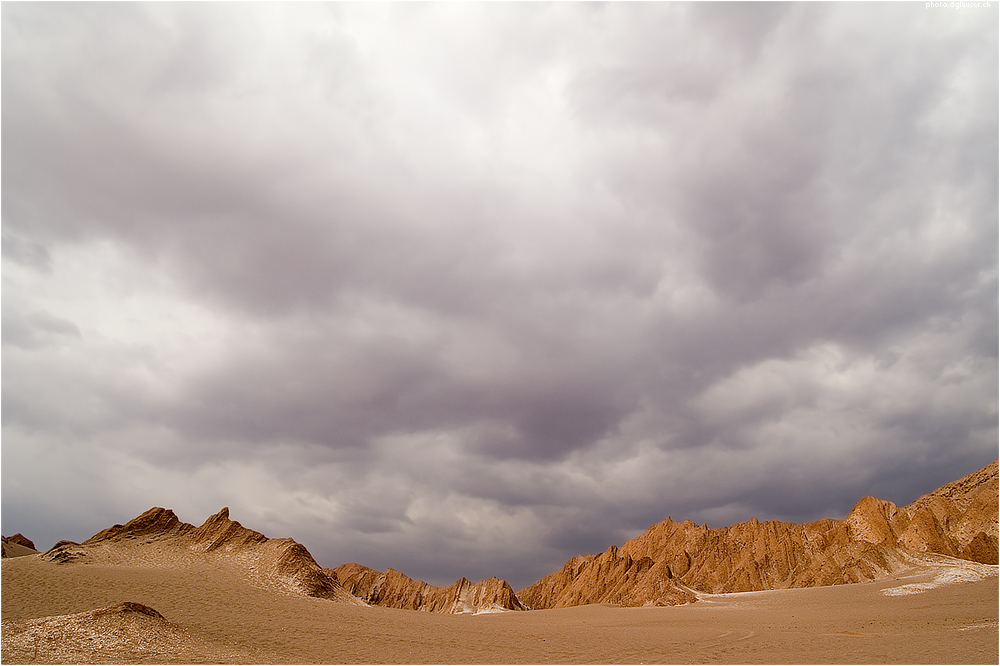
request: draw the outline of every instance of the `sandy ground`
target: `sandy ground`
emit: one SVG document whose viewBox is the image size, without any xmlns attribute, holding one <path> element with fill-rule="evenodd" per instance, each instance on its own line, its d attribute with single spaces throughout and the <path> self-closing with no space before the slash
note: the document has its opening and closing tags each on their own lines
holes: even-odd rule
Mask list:
<svg viewBox="0 0 1000 666">
<path fill-rule="evenodd" d="M 358 607 L 258 590 L 216 564 L 195 561 L 185 568 L 167 569 L 83 564 L 59 565 L 27 557 L 2 560 L 3 662 L 236 663 L 940 663 L 998 663 L 998 568 L 979 565 L 944 566 L 929 560 L 905 575 L 871 584 L 726 595 L 707 595 L 693 605 L 665 608 L 623 608 L 600 605 L 553 610 L 452 616 L 382 608 Z M 83 652 L 69 659 L 35 641 L 32 650 L 17 650 L 10 637 L 28 627 L 24 620 L 72 614 L 125 602 L 137 602 L 158 610 L 184 640 L 165 636 L 160 650 L 146 653 L 125 647 L 113 655 Z"/>
</svg>

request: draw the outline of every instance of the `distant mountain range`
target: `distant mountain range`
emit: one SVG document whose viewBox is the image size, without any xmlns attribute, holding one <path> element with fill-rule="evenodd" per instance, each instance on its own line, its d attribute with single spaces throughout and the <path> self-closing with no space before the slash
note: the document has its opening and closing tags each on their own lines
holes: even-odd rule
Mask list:
<svg viewBox="0 0 1000 666">
<path fill-rule="evenodd" d="M 861 499 L 844 520 L 824 519 L 804 524 L 753 520 L 718 529 L 668 519 L 649 528 L 643 535 L 599 554 L 581 555 L 516 594 L 506 582 L 495 578 L 475 583 L 462 578 L 449 587 L 435 587 L 391 569 L 383 573 L 352 562 L 332 569 L 320 568 L 304 546 L 289 538 L 271 539 L 230 519 L 226 507 L 197 527 L 180 521 L 170 509 L 153 508 L 123 525 L 113 525 L 80 544 L 64 540 L 37 557 L 65 565 L 86 562 L 123 566 L 180 567 L 194 558 L 207 559 L 265 589 L 345 603 L 444 613 L 472 613 L 551 608 L 601 603 L 629 606 L 684 604 L 696 601 L 699 593 L 721 593 L 842 584 L 876 580 L 907 568 L 922 552 L 990 564 L 998 564 L 998 463 L 993 464 L 925 495 L 904 508 L 869 496 Z M 3 539 L 3 556 L 33 555 L 33 544 L 21 535 Z"/>
</svg>

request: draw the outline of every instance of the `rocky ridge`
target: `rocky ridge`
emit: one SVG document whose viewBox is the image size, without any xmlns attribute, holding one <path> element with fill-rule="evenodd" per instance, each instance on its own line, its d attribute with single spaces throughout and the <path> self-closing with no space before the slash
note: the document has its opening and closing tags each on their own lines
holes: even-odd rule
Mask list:
<svg viewBox="0 0 1000 666">
<path fill-rule="evenodd" d="M 906 507 L 899 508 L 893 503 L 867 496 L 858 502 L 846 519 L 851 535 L 854 540 L 914 551 L 935 553 L 986 564 L 998 564 L 998 465 L 996 461 L 984 468 L 921 497 Z"/>
<path fill-rule="evenodd" d="M 9 537 L 0 536 L 0 557 L 4 558 L 13 557 L 18 557 L 36 554 L 38 552 L 34 544 L 31 540 L 19 533 Z"/>
<path fill-rule="evenodd" d="M 571 559 L 560 569 L 516 593 L 520 602 L 530 608 L 552 608 L 593 603 L 613 603 L 626 606 L 671 605 L 694 601 L 699 593 L 723 593 L 842 584 L 880 579 L 909 565 L 909 553 L 934 553 L 989 564 L 997 564 L 997 509 L 998 503 L 997 462 L 922 497 L 901 510 L 892 503 L 869 497 L 861 498 L 845 520 L 825 519 L 801 525 L 777 521 L 750 521 L 721 528 L 708 528 L 689 521 L 678 523 L 669 518 L 649 528 L 643 535 L 598 555 L 582 555 Z"/>
<path fill-rule="evenodd" d="M 40 556 L 45 560 L 66 564 L 85 561 L 106 564 L 119 564 L 145 566 L 183 566 L 188 557 L 201 557 L 222 563 L 235 570 L 256 586 L 281 592 L 358 604 L 364 603 L 345 591 L 333 577 L 323 571 L 304 547 L 290 538 L 271 539 L 230 519 L 228 508 L 224 508 L 197 527 L 180 521 L 172 510 L 155 507 L 123 525 L 115 525 L 100 532 L 80 544 L 63 540 Z"/>
<path fill-rule="evenodd" d="M 273 540 L 230 519 L 226 507 L 197 527 L 182 522 L 169 509 L 153 508 L 125 524 L 106 528 L 81 544 L 63 540 L 39 557 L 57 563 L 88 562 L 134 566 L 182 566 L 193 557 L 224 564 L 261 588 L 349 603 L 442 613 L 471 613 L 552 608 L 597 603 L 631 606 L 677 605 L 696 601 L 699 594 L 741 592 L 852 583 L 879 579 L 911 566 L 918 554 L 927 553 L 995 565 L 998 559 L 998 467 L 995 463 L 923 496 L 904 508 L 870 496 L 859 500 L 844 520 L 824 519 L 804 524 L 752 520 L 717 529 L 667 518 L 621 546 L 610 546 L 604 553 L 574 556 L 561 568 L 515 594 L 506 582 L 495 578 L 473 583 L 463 577 L 448 587 L 431 586 L 392 569 L 382 572 L 357 564 L 345 564 L 333 569 L 322 569 L 302 545 L 289 538 Z M 5 557 L 11 548 L 33 553 L 17 536 L 2 539 Z"/>
<path fill-rule="evenodd" d="M 469 581 L 463 577 L 450 586 L 438 587 L 413 579 L 391 568 L 382 572 L 354 563 L 348 563 L 327 571 L 332 573 L 346 590 L 371 605 L 419 611 L 455 614 L 493 612 L 524 609 L 509 584 L 494 577 L 475 583 Z"/>
</svg>

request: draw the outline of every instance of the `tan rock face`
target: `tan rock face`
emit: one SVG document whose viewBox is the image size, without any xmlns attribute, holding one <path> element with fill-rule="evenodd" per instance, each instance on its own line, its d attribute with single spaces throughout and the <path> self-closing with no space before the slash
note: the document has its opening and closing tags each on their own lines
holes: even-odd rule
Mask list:
<svg viewBox="0 0 1000 666">
<path fill-rule="evenodd" d="M 628 606 L 653 606 L 676 605 L 696 601 L 696 595 L 676 578 L 667 558 L 654 559 L 648 556 L 630 554 L 623 548 L 613 546 L 600 555 L 579 556 L 570 560 L 563 568 L 517 593 L 518 599 L 528 607 L 533 609 L 563 607 L 595 603 L 607 603 Z"/>
<path fill-rule="evenodd" d="M 858 502 L 846 520 L 851 537 L 856 540 L 914 551 L 936 553 L 987 564 L 998 564 L 998 466 L 995 462 L 986 467 L 919 498 L 908 506 L 898 509 L 893 504 L 867 497 Z"/>
<path fill-rule="evenodd" d="M 470 613 L 512 610 L 524 610 L 509 584 L 494 577 L 474 584 L 463 577 L 452 585 L 445 587 L 432 586 L 422 581 L 414 580 L 390 568 L 384 573 L 351 562 L 331 570 L 340 584 L 348 591 L 371 605 L 439 613 Z"/>
<path fill-rule="evenodd" d="M 154 507 L 123 525 L 117 524 L 98 533 L 86 540 L 83 544 L 92 544 L 139 539 L 143 537 L 153 537 L 160 539 L 179 536 L 192 531 L 194 527 L 186 523 L 182 523 L 171 510 Z"/>
<path fill-rule="evenodd" d="M 689 522 L 677 523 L 668 518 L 617 549 L 613 547 L 601 555 L 581 556 L 569 561 L 563 568 L 517 593 L 520 600 L 530 608 L 552 608 L 592 603 L 613 603 L 621 605 L 673 605 L 695 601 L 697 592 L 722 593 L 838 584 L 870 580 L 900 568 L 903 560 L 879 545 L 849 541 L 842 521 L 824 521 L 803 525 L 770 521 L 762 523 L 755 520 L 713 530 Z"/>
<path fill-rule="evenodd" d="M 260 588 L 350 603 L 361 603 L 341 587 L 335 579 L 321 569 L 304 546 L 289 538 L 271 539 L 230 519 L 228 508 L 224 508 L 197 527 L 180 521 L 171 510 L 155 507 L 123 525 L 116 525 L 100 532 L 81 544 L 61 542 L 41 556 L 46 560 L 66 564 L 81 561 L 138 566 L 183 566 L 186 557 L 201 556 L 228 565 Z"/>
<path fill-rule="evenodd" d="M 695 600 L 697 592 L 722 593 L 841 584 L 879 579 L 906 566 L 906 551 L 935 553 L 996 565 L 998 545 L 998 508 L 997 462 L 922 497 L 905 508 L 871 497 L 861 498 L 845 520 L 825 519 L 802 525 L 772 521 L 762 523 L 756 520 L 713 530 L 688 521 L 677 523 L 668 518 L 619 548 L 612 547 L 600 555 L 576 556 L 559 569 L 516 594 L 529 608 L 552 608 L 592 603 L 613 603 L 623 605 L 678 604 Z"/>
</svg>

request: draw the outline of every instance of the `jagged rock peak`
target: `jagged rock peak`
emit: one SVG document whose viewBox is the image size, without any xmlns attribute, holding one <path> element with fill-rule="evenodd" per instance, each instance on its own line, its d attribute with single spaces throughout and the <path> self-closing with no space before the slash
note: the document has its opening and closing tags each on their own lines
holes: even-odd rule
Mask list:
<svg viewBox="0 0 1000 666">
<path fill-rule="evenodd" d="M 238 522 L 230 519 L 228 507 L 223 507 L 220 511 L 210 517 L 200 526 L 193 530 L 191 536 L 195 543 L 203 544 L 205 550 L 209 551 L 221 548 L 230 549 L 237 549 L 249 544 L 262 543 L 269 540 L 263 534 L 244 527 Z"/>
<path fill-rule="evenodd" d="M 4 558 L 19 557 L 38 554 L 33 542 L 22 535 L 18 533 L 10 537 L 6 537 L 0 536 L 0 557 Z"/>
<path fill-rule="evenodd" d="M 229 507 L 222 507 L 218 512 L 208 517 L 203 524 L 204 525 L 223 523 L 232 522 L 230 518 L 230 512 Z"/>
<path fill-rule="evenodd" d="M 113 565 L 135 561 L 142 566 L 181 566 L 195 558 L 209 558 L 238 571 L 256 586 L 281 592 L 316 597 L 354 604 L 363 603 L 346 592 L 335 579 L 324 573 L 305 547 L 289 538 L 271 539 L 230 519 L 227 507 L 212 515 L 199 527 L 181 522 L 171 510 L 155 507 L 122 525 L 116 525 L 100 532 L 81 544 L 61 542 L 42 555 L 43 559 L 62 564 L 71 564 L 82 561 Z"/>
<path fill-rule="evenodd" d="M 905 528 L 905 523 L 900 515 L 899 508 L 892 502 L 881 500 L 871 496 L 865 496 L 858 501 L 852 509 L 845 520 L 849 535 L 852 539 L 869 543 L 894 545 L 898 537 L 900 527 Z"/>
<path fill-rule="evenodd" d="M 328 571 L 350 592 L 370 604 L 386 607 L 451 614 L 460 613 L 494 612 L 506 610 L 525 610 L 508 583 L 495 577 L 479 582 L 472 582 L 463 577 L 448 587 L 433 586 L 423 581 L 413 579 L 389 567 L 384 573 L 355 563 L 348 563 Z"/>
<path fill-rule="evenodd" d="M 603 554 L 572 557 L 563 567 L 517 593 L 518 598 L 531 608 L 549 608 L 595 603 L 634 605 L 683 603 L 696 599 L 693 591 L 715 593 L 829 585 L 874 580 L 891 574 L 906 565 L 907 552 L 929 552 L 990 564 L 998 563 L 998 462 L 994 462 L 980 470 L 927 494 L 906 507 L 872 497 L 862 497 L 843 521 L 827 518 L 801 525 L 756 519 L 722 528 L 712 528 L 687 521 L 678 524 L 670 518 L 648 528 L 644 534 L 618 548 L 612 545 Z"/>
<path fill-rule="evenodd" d="M 4 543 L 20 545 L 37 551 L 37 549 L 32 541 L 20 533 L 17 533 L 10 537 L 0 537 L 0 538 Z"/>
<path fill-rule="evenodd" d="M 83 544 L 92 544 L 110 540 L 120 540 L 141 537 L 161 537 L 172 536 L 186 532 L 192 529 L 191 525 L 181 522 L 172 510 L 159 507 L 153 507 L 135 518 L 122 525 L 118 524 L 97 533 Z"/>
</svg>

